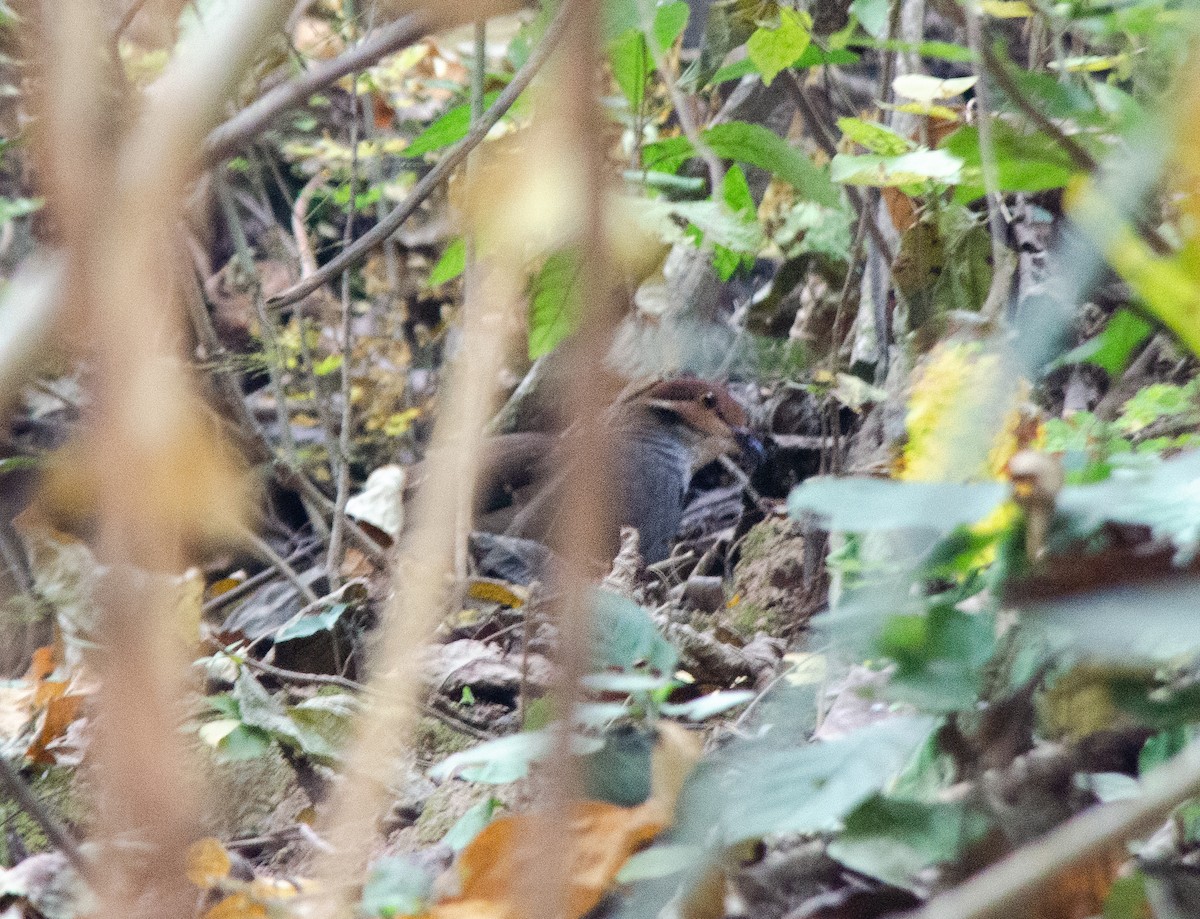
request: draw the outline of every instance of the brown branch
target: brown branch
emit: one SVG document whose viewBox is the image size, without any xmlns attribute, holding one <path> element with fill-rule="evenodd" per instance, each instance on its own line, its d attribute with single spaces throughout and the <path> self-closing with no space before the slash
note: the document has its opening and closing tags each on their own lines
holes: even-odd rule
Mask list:
<svg viewBox="0 0 1200 919">
<path fill-rule="evenodd" d="M 351 73 L 368 68 L 385 56 L 414 43 L 430 31 L 431 17 L 419 11 L 380 28 L 358 45 L 333 60 L 313 68 L 295 79 L 273 89 L 210 132 L 203 143 L 201 157 L 203 167 L 211 168 L 235 154 L 238 149 L 263 131 L 281 114 L 304 103 L 312 95 Z"/>
<path fill-rule="evenodd" d="M 471 129 L 463 140 L 446 152 L 440 161 L 416 184 L 406 200 L 391 211 L 370 230 L 312 275 L 268 301 L 268 307 L 278 308 L 296 303 L 336 276 L 360 263 L 370 251 L 383 243 L 402 226 L 421 204 L 453 171 L 484 138 L 530 84 L 548 58 L 564 32 L 571 4 L 564 3 L 549 26 L 541 42 L 494 103 Z"/>
<path fill-rule="evenodd" d="M 300 685 L 311 685 L 336 687 L 362 694 L 366 689 L 365 684 L 337 675 L 307 673 L 284 669 L 247 656 L 235 655 L 222 646 L 222 651 L 237 659 L 251 669 L 259 671 L 282 681 Z M 435 704 L 423 703 L 418 706 L 424 716 L 438 720 L 454 731 L 481 741 L 492 740 L 495 736 L 474 726 L 452 714 L 439 708 Z"/>
<path fill-rule="evenodd" d="M 96 866 L 84 855 L 76 841 L 54 816 L 50 814 L 33 793 L 18 771 L 6 757 L 0 755 L 0 786 L 39 827 L 48 839 L 64 856 L 84 881 L 94 885 L 96 878 Z"/>
<path fill-rule="evenodd" d="M 1200 792 L 1200 742 L 1193 742 L 1173 759 L 1144 778 L 1142 794 L 1136 798 L 1091 808 L 953 889 L 936 897 L 921 909 L 909 914 L 905 919 L 985 919 L 1011 914 L 1020 904 L 1032 902 L 1040 888 L 1071 867 L 1151 830 L 1165 819 L 1175 807 Z"/>
<path fill-rule="evenodd" d="M 979 50 L 987 73 L 1015 106 L 1040 130 L 1060 145 L 1078 169 L 1090 172 L 1095 171 L 1099 164 L 1086 148 L 1075 139 L 1064 132 L 1056 123 L 1040 110 L 1026 97 L 994 50 L 981 39 Z"/>
</svg>

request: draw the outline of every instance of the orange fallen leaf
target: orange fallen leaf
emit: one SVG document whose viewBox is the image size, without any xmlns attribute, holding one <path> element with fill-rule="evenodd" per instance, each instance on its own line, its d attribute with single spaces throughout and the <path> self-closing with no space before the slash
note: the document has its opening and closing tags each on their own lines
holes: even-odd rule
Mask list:
<svg viewBox="0 0 1200 919">
<path fill-rule="evenodd" d="M 233 865 L 228 853 L 220 841 L 212 837 L 205 837 L 192 844 L 188 851 L 186 875 L 192 884 L 203 889 L 210 887 L 227 878 Z"/>
<path fill-rule="evenodd" d="M 501 818 L 490 823 L 462 853 L 457 868 L 463 883 L 460 895 L 437 906 L 431 914 L 438 919 L 464 919 L 468 916 L 502 919 L 523 915 L 519 895 L 543 869 L 544 855 L 528 844 L 537 837 L 535 821 L 546 818 L 532 814 Z M 563 835 L 570 834 L 568 917 L 582 917 L 596 906 L 613 884 L 617 873 L 629 856 L 649 844 L 666 824 L 661 807 L 652 802 L 631 809 L 600 802 L 585 802 L 575 805 L 569 825 L 562 828 Z"/>
<path fill-rule="evenodd" d="M 84 697 L 78 694 L 62 694 L 49 700 L 45 707 L 45 712 L 39 732 L 26 751 L 26 756 L 34 763 L 50 765 L 56 762 L 55 756 L 47 750 L 48 745 L 61 736 L 78 715 Z M 64 693 L 67 683 L 55 684 Z M 39 687 L 40 694 L 42 687 L 52 685 L 44 682 Z"/>
</svg>

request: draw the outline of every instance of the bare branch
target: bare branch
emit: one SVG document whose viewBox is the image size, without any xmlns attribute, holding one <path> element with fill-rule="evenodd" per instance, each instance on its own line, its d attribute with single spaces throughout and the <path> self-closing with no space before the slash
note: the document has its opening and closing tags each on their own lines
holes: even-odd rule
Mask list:
<svg viewBox="0 0 1200 919">
<path fill-rule="evenodd" d="M 385 242 L 416 210 L 420 205 L 453 171 L 484 138 L 528 86 L 549 57 L 564 32 L 571 3 L 566 3 L 559 10 L 540 43 L 493 104 L 471 129 L 465 138 L 444 154 L 442 158 L 414 187 L 407 198 L 371 229 L 315 273 L 268 301 L 268 306 L 278 308 L 298 302 L 332 278 L 360 263 L 370 251 Z"/>
</svg>

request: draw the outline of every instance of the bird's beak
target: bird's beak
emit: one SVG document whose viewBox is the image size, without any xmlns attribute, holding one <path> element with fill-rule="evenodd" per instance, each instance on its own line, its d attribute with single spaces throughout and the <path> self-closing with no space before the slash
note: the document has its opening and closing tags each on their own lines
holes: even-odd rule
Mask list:
<svg viewBox="0 0 1200 919">
<path fill-rule="evenodd" d="M 763 442 L 749 429 L 744 427 L 732 427 L 734 439 L 741 451 L 744 459 L 750 464 L 751 468 L 755 468 L 765 459 L 766 453 Z"/>
</svg>

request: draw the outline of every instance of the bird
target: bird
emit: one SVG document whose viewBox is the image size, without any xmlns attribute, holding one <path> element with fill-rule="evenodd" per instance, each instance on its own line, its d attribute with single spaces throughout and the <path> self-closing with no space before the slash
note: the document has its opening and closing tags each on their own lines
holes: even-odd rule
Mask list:
<svg viewBox="0 0 1200 919">
<path fill-rule="evenodd" d="M 748 429 L 746 412 L 723 384 L 693 377 L 657 380 L 632 390 L 614 406 L 604 423 L 611 432 L 617 472 L 610 484 L 617 492 L 609 496 L 615 525 L 605 541 L 615 554 L 620 526 L 638 530 L 640 553 L 648 565 L 668 558 L 685 509 L 685 497 L 692 477 L 699 469 L 723 455 L 754 457 L 762 450 Z M 567 481 L 565 435 L 529 432 L 493 436 L 486 446 L 477 499 L 476 530 L 510 538 L 551 544 L 563 503 L 562 496 Z M 494 550 L 497 543 L 484 537 L 480 544 Z"/>
</svg>

